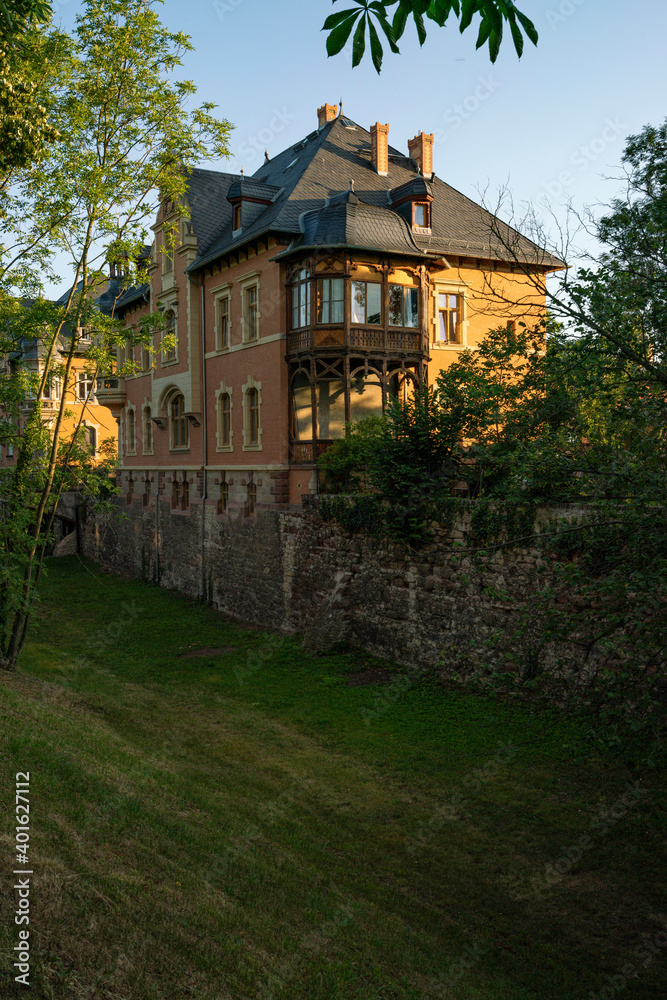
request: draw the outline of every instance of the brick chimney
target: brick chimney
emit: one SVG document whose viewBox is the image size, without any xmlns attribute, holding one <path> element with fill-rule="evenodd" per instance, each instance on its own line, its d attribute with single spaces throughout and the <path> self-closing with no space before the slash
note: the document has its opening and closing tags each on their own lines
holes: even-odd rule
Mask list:
<svg viewBox="0 0 667 1000">
<path fill-rule="evenodd" d="M 377 123 L 370 128 L 371 138 L 371 153 L 372 163 L 377 173 L 382 176 L 388 176 L 388 137 L 389 125 Z"/>
<path fill-rule="evenodd" d="M 318 121 L 318 127 L 320 128 L 327 123 L 337 117 L 337 105 L 330 105 L 326 103 L 323 106 L 317 109 Z"/>
<path fill-rule="evenodd" d="M 408 140 L 408 146 L 409 154 L 416 162 L 423 176 L 430 179 L 433 172 L 433 150 L 434 134 L 427 134 L 422 131 L 411 140 Z"/>
</svg>

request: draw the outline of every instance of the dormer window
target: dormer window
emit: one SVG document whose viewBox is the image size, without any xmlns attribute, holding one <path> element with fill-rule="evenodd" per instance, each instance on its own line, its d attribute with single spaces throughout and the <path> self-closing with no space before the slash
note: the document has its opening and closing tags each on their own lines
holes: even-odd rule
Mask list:
<svg viewBox="0 0 667 1000">
<path fill-rule="evenodd" d="M 233 231 L 239 231 L 242 227 L 242 203 L 238 203 L 233 206 Z"/>
<path fill-rule="evenodd" d="M 415 202 L 413 205 L 413 218 L 412 225 L 416 228 L 430 228 L 430 205 L 426 202 Z"/>
</svg>

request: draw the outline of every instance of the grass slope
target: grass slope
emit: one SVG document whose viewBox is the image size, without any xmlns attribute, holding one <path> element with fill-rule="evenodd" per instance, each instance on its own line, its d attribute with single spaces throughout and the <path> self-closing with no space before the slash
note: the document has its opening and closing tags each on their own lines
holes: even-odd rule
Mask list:
<svg viewBox="0 0 667 1000">
<path fill-rule="evenodd" d="M 13 861 L 13 783 L 15 771 L 31 771 L 33 989 L 12 983 L 15 893 L 3 892 L 0 916 L 0 995 L 69 1000 L 280 1000 L 578 1000 L 620 993 L 629 1000 L 666 998 L 667 916 L 660 853 L 665 828 L 657 774 L 632 775 L 620 764 L 588 759 L 575 725 L 404 676 L 356 651 L 314 659 L 301 652 L 299 640 L 242 628 L 202 606 L 143 583 L 124 581 L 70 558 L 51 562 L 41 605 L 18 675 L 0 678 L 2 777 L 2 855 L 9 888 Z M 203 656 L 183 656 L 204 646 L 219 650 Z"/>
</svg>

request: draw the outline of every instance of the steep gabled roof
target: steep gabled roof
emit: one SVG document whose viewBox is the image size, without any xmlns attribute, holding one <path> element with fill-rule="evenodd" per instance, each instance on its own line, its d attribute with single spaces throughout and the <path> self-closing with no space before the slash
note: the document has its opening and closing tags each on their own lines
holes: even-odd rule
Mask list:
<svg viewBox="0 0 667 1000">
<path fill-rule="evenodd" d="M 435 176 L 428 182 L 434 198 L 431 211 L 431 233 L 419 235 L 404 224 L 394 223 L 399 214 L 391 207 L 389 191 L 413 184 L 418 176 L 415 161 L 389 146 L 389 172 L 386 178 L 376 173 L 371 161 L 371 136 L 367 130 L 340 115 L 264 164 L 253 175 L 252 180 L 281 191 L 262 213 L 238 235 L 232 236 L 231 206 L 228 216 L 222 218 L 217 233 L 206 243 L 199 242 L 198 254 L 192 268 L 197 268 L 263 234 L 270 232 L 293 235 L 295 249 L 303 247 L 305 238 L 319 232 L 317 246 L 348 245 L 398 253 L 421 253 L 424 257 L 450 254 L 500 260 L 511 259 L 513 254 L 521 260 L 550 267 L 564 265 L 458 191 Z M 343 245 L 333 238 L 340 232 L 341 220 L 334 224 L 332 214 L 322 216 L 327 201 L 349 190 L 351 180 L 359 203 L 356 210 L 355 242 Z M 307 233 L 302 234 L 300 220 L 314 212 L 320 212 L 320 221 L 309 220 Z"/>
</svg>

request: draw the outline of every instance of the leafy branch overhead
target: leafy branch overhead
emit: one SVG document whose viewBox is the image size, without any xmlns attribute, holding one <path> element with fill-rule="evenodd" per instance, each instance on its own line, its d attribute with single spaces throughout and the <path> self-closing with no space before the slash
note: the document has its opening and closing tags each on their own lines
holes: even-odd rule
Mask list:
<svg viewBox="0 0 667 1000">
<path fill-rule="evenodd" d="M 384 36 L 392 52 L 399 53 L 398 41 L 403 35 L 410 17 L 414 22 L 420 44 L 424 45 L 427 35 L 425 18 L 432 20 L 440 27 L 444 27 L 452 11 L 459 21 L 459 29 L 462 34 L 472 23 L 477 14 L 480 18 L 476 49 L 488 43 L 490 60 L 496 62 L 503 36 L 504 27 L 508 25 L 518 57 L 522 55 L 525 35 L 533 44 L 537 44 L 538 34 L 533 22 L 515 6 L 511 0 L 354 0 L 357 6 L 332 14 L 325 21 L 323 29 L 329 32 L 326 43 L 328 56 L 336 55 L 343 49 L 354 29 L 352 48 L 352 66 L 358 66 L 365 54 L 367 35 L 373 64 L 380 73 L 383 56 L 383 49 L 378 28 Z M 394 7 L 393 18 L 390 19 L 390 9 Z"/>
</svg>

